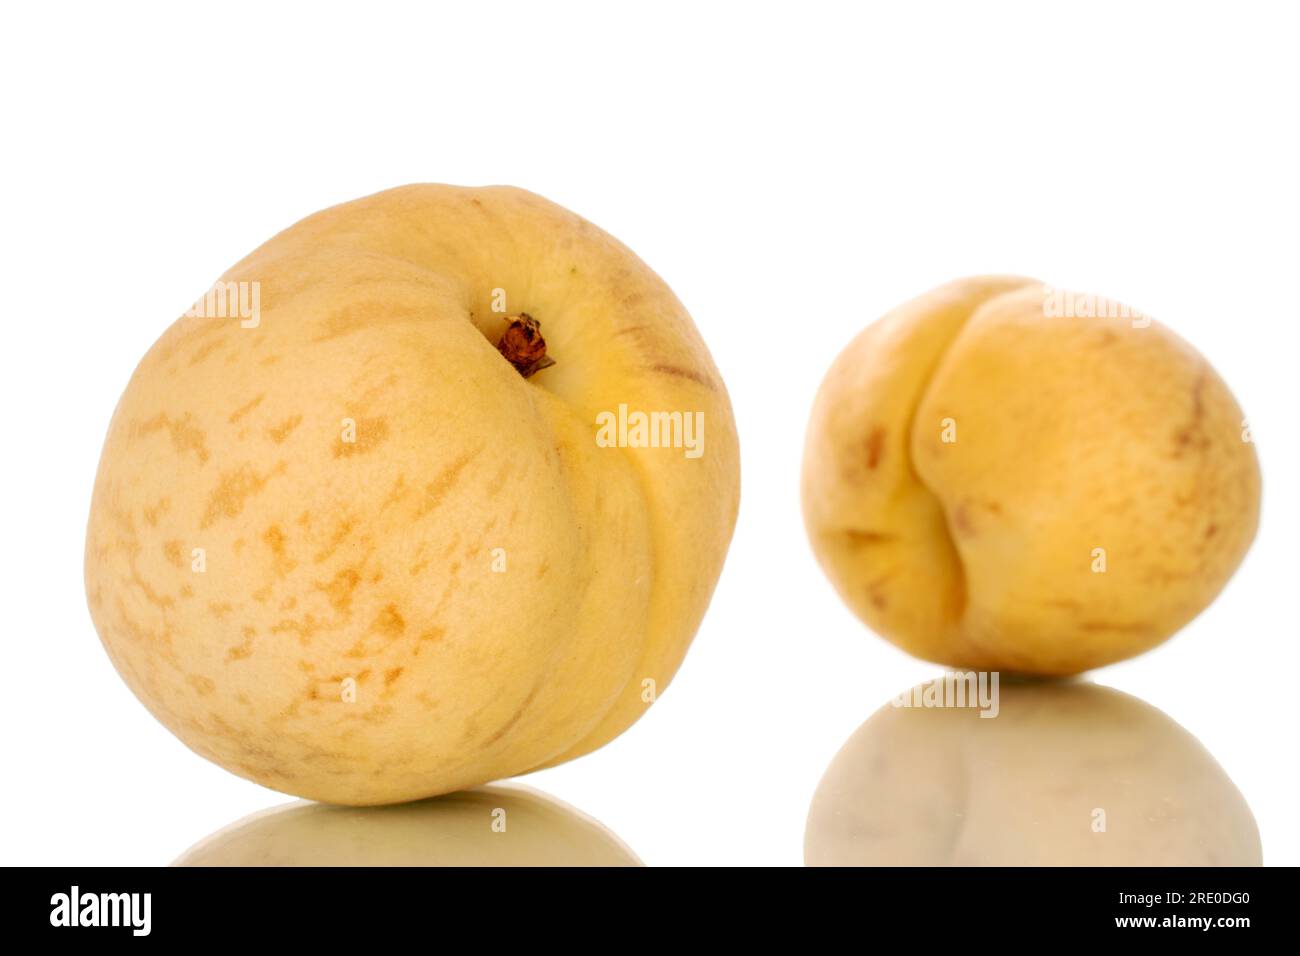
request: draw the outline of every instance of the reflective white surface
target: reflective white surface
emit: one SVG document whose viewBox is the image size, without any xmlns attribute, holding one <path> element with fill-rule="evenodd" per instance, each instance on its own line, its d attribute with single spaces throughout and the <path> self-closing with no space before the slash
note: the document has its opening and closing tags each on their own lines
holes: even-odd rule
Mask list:
<svg viewBox="0 0 1300 956">
<path fill-rule="evenodd" d="M 535 789 L 516 786 L 490 786 L 411 803 L 379 807 L 339 807 L 300 801 L 253 814 L 207 837 L 180 856 L 174 866 L 641 866 L 635 854 L 597 821 Z"/>
<path fill-rule="evenodd" d="M 1168 717 L 1134 697 L 1086 683 L 1001 683 L 982 709 L 951 693 L 942 679 L 926 686 L 927 693 L 903 696 L 885 705 L 850 738 L 830 765 L 814 796 L 805 837 L 805 863 L 816 866 L 1258 866 L 1261 862 L 1259 833 L 1247 802 L 1206 749 Z"/>
</svg>

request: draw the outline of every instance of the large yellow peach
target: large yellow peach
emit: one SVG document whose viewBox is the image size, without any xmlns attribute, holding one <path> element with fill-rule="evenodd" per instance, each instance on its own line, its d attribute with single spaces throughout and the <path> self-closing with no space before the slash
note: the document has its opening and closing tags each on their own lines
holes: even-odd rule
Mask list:
<svg viewBox="0 0 1300 956">
<path fill-rule="evenodd" d="M 492 786 L 463 791 L 412 803 L 377 807 L 345 807 L 299 802 L 252 815 L 208 837 L 184 853 L 173 865 L 187 867 L 238 866 L 640 866 L 640 860 L 619 838 L 594 819 L 543 793 L 517 786 Z"/>
<path fill-rule="evenodd" d="M 812 800 L 805 836 L 805 862 L 811 866 L 874 865 L 901 866 L 1259 866 L 1263 859 L 1254 814 L 1232 781 L 1196 738 L 1150 704 L 1108 688 L 1073 682 L 1019 683 L 972 685 L 969 673 L 933 680 L 885 705 L 855 732 L 830 764 Z M 982 688 L 987 706 L 952 706 L 977 699 Z"/>
<path fill-rule="evenodd" d="M 628 249 L 587 221 L 522 189 L 416 185 L 323 210 L 282 232 L 237 264 L 154 345 L 135 372 L 112 419 L 95 486 L 86 547 L 86 583 L 92 618 L 118 671 L 151 712 L 193 750 L 244 777 L 298 796 L 347 804 L 387 803 L 445 793 L 571 759 L 603 745 L 634 722 L 671 680 L 706 610 L 730 540 L 738 505 L 738 445 L 726 389 L 699 333 L 671 289 Z"/>
<path fill-rule="evenodd" d="M 1257 530 L 1260 472 L 1243 413 L 1218 375 L 1193 348 L 1150 318 L 1104 299 L 1062 293 L 1022 277 L 984 277 L 952 282 L 902 306 L 861 332 L 836 359 L 819 391 L 808 428 L 802 484 L 805 521 L 816 556 L 846 604 L 871 628 L 917 657 L 956 666 L 1066 676 L 1135 655 L 1167 639 L 1211 602 L 1239 564 Z"/>
</svg>

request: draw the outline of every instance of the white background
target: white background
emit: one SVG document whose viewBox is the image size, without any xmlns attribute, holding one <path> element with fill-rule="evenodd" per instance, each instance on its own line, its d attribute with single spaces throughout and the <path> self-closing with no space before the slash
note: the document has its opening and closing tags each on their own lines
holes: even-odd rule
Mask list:
<svg viewBox="0 0 1300 956">
<path fill-rule="evenodd" d="M 800 864 L 806 806 L 827 763 L 851 732 L 890 697 L 937 672 L 869 633 L 839 602 L 813 560 L 801 525 L 797 481 L 806 413 L 827 364 L 855 332 L 892 306 L 955 276 L 1005 270 L 1116 298 L 1168 323 L 1210 357 L 1251 418 L 1266 480 L 1263 525 L 1251 554 L 1220 599 L 1172 642 L 1093 676 L 1161 709 L 1206 744 L 1246 797 L 1260 826 L 1266 863 L 1300 864 L 1296 755 L 1297 590 L 1297 267 L 1300 263 L 1297 20 L 1282 4 L 892 5 L 658 3 L 635 5 L 318 5 L 280 11 L 270 4 L 5 6 L 0 27 L 3 110 L 4 417 L 3 656 L 0 858 L 6 863 L 163 865 L 214 829 L 286 800 L 195 757 L 145 712 L 108 664 L 86 612 L 81 573 L 85 522 L 99 449 L 115 402 L 145 349 L 226 267 L 285 225 L 328 205 L 409 181 L 522 185 L 585 215 L 627 243 L 668 281 L 693 314 L 729 387 L 743 441 L 742 506 L 737 532 L 713 605 L 676 681 L 646 718 L 607 748 L 527 781 L 602 820 L 650 864 Z"/>
</svg>

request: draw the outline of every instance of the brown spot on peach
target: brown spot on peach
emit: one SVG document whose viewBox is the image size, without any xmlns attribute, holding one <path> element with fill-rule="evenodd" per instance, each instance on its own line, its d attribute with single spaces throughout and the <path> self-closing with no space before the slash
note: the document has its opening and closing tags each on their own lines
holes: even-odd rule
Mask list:
<svg viewBox="0 0 1300 956">
<path fill-rule="evenodd" d="M 163 543 L 162 548 L 163 554 L 168 563 L 178 568 L 182 567 L 181 544 L 178 540 L 169 540 Z"/>
<path fill-rule="evenodd" d="M 691 369 L 669 364 L 657 364 L 651 367 L 651 371 L 670 376 L 686 379 L 697 383 L 711 390 L 717 390 L 711 378 L 700 372 Z"/>
<path fill-rule="evenodd" d="M 406 495 L 407 491 L 404 475 L 399 475 L 390 491 L 381 504 L 381 510 L 388 508 L 391 505 L 401 500 Z"/>
<path fill-rule="evenodd" d="M 265 398 L 265 393 L 260 393 L 252 399 L 232 412 L 228 418 L 228 423 L 232 424 L 236 424 L 258 406 Z"/>
<path fill-rule="evenodd" d="M 1203 365 L 1191 387 L 1191 410 L 1189 420 L 1173 433 L 1174 446 L 1173 457 L 1180 458 L 1187 450 L 1192 449 L 1198 452 L 1204 452 L 1210 447 L 1211 441 L 1205 431 L 1204 423 L 1205 415 L 1204 391 L 1209 371 L 1208 365 Z"/>
<path fill-rule="evenodd" d="M 534 687 L 508 720 L 485 741 L 485 746 L 493 744 L 511 730 L 520 719 L 540 691 L 540 685 Z"/>
<path fill-rule="evenodd" d="M 479 453 L 475 452 L 459 456 L 443 469 L 434 480 L 426 485 L 423 499 L 416 513 L 417 518 L 423 517 L 437 508 L 457 484 L 463 471 Z"/>
<path fill-rule="evenodd" d="M 302 422 L 303 418 L 301 414 L 296 414 L 286 419 L 278 425 L 271 427 L 267 429 L 267 434 L 271 441 L 277 444 L 283 443 L 287 438 L 298 426 Z"/>
<path fill-rule="evenodd" d="M 131 569 L 131 579 L 133 584 L 139 588 L 148 602 L 157 607 L 166 609 L 174 605 L 174 599 L 155 590 L 148 581 L 144 579 L 136 569 L 132 560 Z"/>
<path fill-rule="evenodd" d="M 332 607 L 337 611 L 345 614 L 349 612 L 354 591 L 361 581 L 359 572 L 354 568 L 349 567 L 338 571 L 330 582 L 315 587 L 326 595 Z"/>
<path fill-rule="evenodd" d="M 241 513 L 248 499 L 261 491 L 270 479 L 284 473 L 286 469 L 286 463 L 282 461 L 266 474 L 259 475 L 251 466 L 245 465 L 238 469 L 224 473 L 209 498 L 199 527 L 206 529 L 218 520 L 235 518 Z"/>
<path fill-rule="evenodd" d="M 511 463 L 507 461 L 498 470 L 496 474 L 493 478 L 487 485 L 485 489 L 489 498 L 496 497 L 501 491 L 509 477 L 512 469 Z"/>
<path fill-rule="evenodd" d="M 1149 631 L 1151 626 L 1142 622 L 1117 622 L 1087 620 L 1079 622 L 1078 626 L 1084 632 L 1111 632 L 1141 634 Z"/>
<path fill-rule="evenodd" d="M 286 548 L 286 537 L 278 525 L 272 525 L 267 528 L 262 537 L 263 541 L 271 551 L 273 559 L 273 566 L 276 574 L 282 577 L 286 575 L 296 568 L 297 564 L 288 554 Z"/>
<path fill-rule="evenodd" d="M 338 520 L 328 542 L 312 559 L 315 564 L 323 563 L 333 556 L 339 547 L 351 534 L 355 526 L 355 521 L 349 516 Z"/>
<path fill-rule="evenodd" d="M 398 666 L 385 671 L 383 677 L 385 687 L 389 687 L 400 678 L 404 671 L 404 667 Z"/>
<path fill-rule="evenodd" d="M 959 534 L 963 536 L 971 536 L 975 534 L 975 529 L 972 522 L 969 510 L 965 502 L 961 502 L 955 507 L 952 513 L 952 527 Z"/>
<path fill-rule="evenodd" d="M 392 301 L 368 301 L 350 302 L 333 311 L 318 323 L 319 334 L 312 341 L 319 343 L 383 325 L 393 325 L 416 320 L 425 317 L 413 306 L 400 306 Z"/>
<path fill-rule="evenodd" d="M 405 631 L 405 621 L 394 604 L 388 604 L 379 613 L 372 625 L 372 630 L 388 637 L 398 637 Z"/>
<path fill-rule="evenodd" d="M 207 337 L 224 332 L 228 324 L 222 320 L 200 317 L 191 317 L 176 324 L 165 333 L 159 344 L 158 362 L 167 362 L 188 345 Z"/>
<path fill-rule="evenodd" d="M 368 723 L 378 723 L 384 721 L 394 712 L 392 707 L 385 706 L 375 706 L 361 715 L 362 719 Z"/>
<path fill-rule="evenodd" d="M 371 451 L 380 445 L 388 436 L 389 426 L 385 418 L 371 418 L 356 420 L 355 441 L 344 441 L 342 434 L 336 439 L 332 455 L 336 458 L 345 458 Z"/>
<path fill-rule="evenodd" d="M 897 540 L 897 535 L 891 533 L 867 529 L 860 529 L 851 528 L 842 530 L 841 535 L 848 540 L 848 544 L 853 547 L 858 547 L 884 544 Z"/>
<path fill-rule="evenodd" d="M 201 696 L 206 696 L 212 693 L 215 689 L 215 683 L 209 678 L 200 675 L 190 674 L 186 678 L 188 684 Z"/>
<path fill-rule="evenodd" d="M 191 413 L 186 412 L 180 419 L 173 419 L 165 413 L 161 413 L 133 430 L 135 435 L 142 437 L 148 436 L 160 430 L 165 430 L 175 451 L 179 455 L 193 453 L 201 466 L 210 458 L 206 446 L 206 434 L 195 425 Z"/>
<path fill-rule="evenodd" d="M 312 638 L 322 627 L 322 623 L 311 614 L 307 614 L 301 619 L 284 619 L 271 626 L 271 634 L 294 633 L 304 645 L 310 642 Z"/>
<path fill-rule="evenodd" d="M 166 513 L 170 507 L 170 499 L 165 497 L 159 500 L 153 507 L 147 507 L 143 509 L 143 516 L 146 524 L 152 527 L 156 527 L 160 516 Z"/>
<path fill-rule="evenodd" d="M 868 435 L 865 446 L 866 456 L 866 467 L 872 471 L 878 467 L 884 451 L 886 435 L 886 431 L 883 427 L 877 426 Z"/>
<path fill-rule="evenodd" d="M 193 353 L 188 364 L 192 367 L 198 365 L 211 355 L 212 353 L 225 344 L 225 337 L 223 336 L 204 344 Z"/>
<path fill-rule="evenodd" d="M 423 631 L 419 636 L 420 642 L 437 642 L 442 640 L 446 633 L 445 628 L 438 626 L 433 626 Z"/>
<path fill-rule="evenodd" d="M 249 626 L 243 626 L 242 631 L 243 639 L 240 644 L 229 647 L 225 659 L 226 663 L 247 659 L 253 653 L 253 640 L 256 634 L 255 629 Z"/>
<path fill-rule="evenodd" d="M 886 586 L 893 576 L 894 572 L 888 572 L 878 575 L 866 583 L 864 591 L 866 597 L 870 604 L 879 610 L 886 610 L 888 603 L 885 591 Z"/>
</svg>

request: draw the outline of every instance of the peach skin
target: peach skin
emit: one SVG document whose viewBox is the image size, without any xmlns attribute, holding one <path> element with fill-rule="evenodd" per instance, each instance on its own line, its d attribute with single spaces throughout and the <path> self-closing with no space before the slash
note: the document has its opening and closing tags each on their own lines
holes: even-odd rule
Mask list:
<svg viewBox="0 0 1300 956">
<path fill-rule="evenodd" d="M 1044 675 L 1070 675 L 1142 653 L 1176 632 L 1215 599 L 1242 559 L 1257 529 L 1261 475 L 1242 411 L 1219 376 L 1190 345 L 1141 314 L 1101 298 L 1065 294 L 1023 277 L 978 277 L 952 282 L 899 307 L 860 333 L 834 361 L 816 397 L 807 434 L 802 480 L 803 511 L 814 552 L 842 599 L 869 627 L 916 657 L 955 666 Z"/>
</svg>

